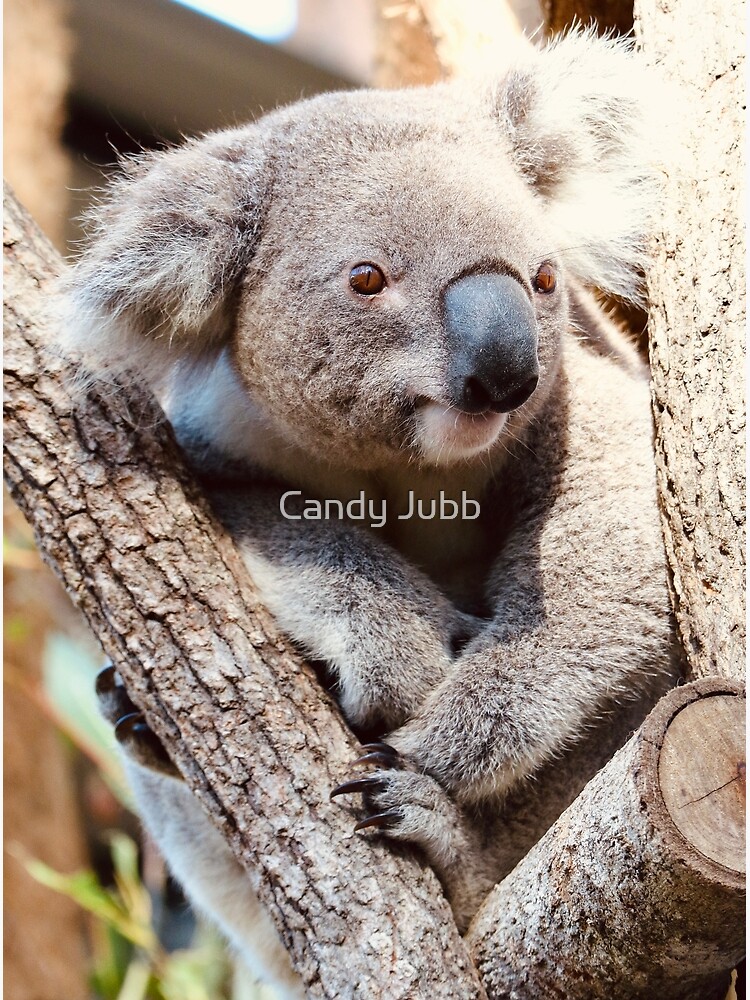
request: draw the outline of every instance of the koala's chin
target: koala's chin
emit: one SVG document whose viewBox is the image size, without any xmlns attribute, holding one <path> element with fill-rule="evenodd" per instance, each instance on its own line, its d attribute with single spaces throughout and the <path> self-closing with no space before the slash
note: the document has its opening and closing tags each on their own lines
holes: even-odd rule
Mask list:
<svg viewBox="0 0 750 1000">
<path fill-rule="evenodd" d="M 428 463 L 443 466 L 479 455 L 490 449 L 499 438 L 507 422 L 507 414 L 489 411 L 475 414 L 467 413 L 455 408 L 430 401 L 417 408 L 415 416 L 416 421 L 415 442 L 420 454 Z"/>
</svg>

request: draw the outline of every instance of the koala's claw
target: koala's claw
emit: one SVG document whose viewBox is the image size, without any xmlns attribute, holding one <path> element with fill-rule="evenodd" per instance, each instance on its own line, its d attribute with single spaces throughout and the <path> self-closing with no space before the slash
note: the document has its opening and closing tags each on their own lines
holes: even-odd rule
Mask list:
<svg viewBox="0 0 750 1000">
<path fill-rule="evenodd" d="M 399 754 L 397 750 L 389 744 L 382 741 L 376 741 L 362 745 L 362 749 L 367 751 L 383 753 L 383 754 L 394 758 L 398 758 Z"/>
<path fill-rule="evenodd" d="M 115 724 L 126 715 L 137 712 L 137 708 L 129 697 L 116 669 L 112 664 L 108 664 L 98 674 L 95 681 L 95 689 L 101 712 L 110 723 Z"/>
<path fill-rule="evenodd" d="M 105 667 L 100 670 L 95 679 L 95 689 L 98 696 L 109 694 L 118 687 L 117 674 L 116 669 L 112 663 L 108 663 Z"/>
<path fill-rule="evenodd" d="M 139 764 L 147 768 L 177 777 L 179 774 L 159 739 L 148 725 L 142 713 L 136 711 L 132 711 L 120 718 L 115 725 L 115 737 L 131 757 Z"/>
<path fill-rule="evenodd" d="M 387 767 L 399 768 L 399 765 L 396 760 L 389 755 L 384 754 L 378 751 L 374 751 L 361 756 L 354 761 L 353 765 L 367 764 L 371 763 L 378 764 Z"/>
<path fill-rule="evenodd" d="M 434 778 L 416 769 L 412 762 L 387 744 L 379 743 L 362 746 L 367 752 L 354 763 L 378 764 L 379 769 L 365 776 L 352 779 L 340 785 L 331 792 L 330 797 L 357 793 L 362 795 L 362 809 L 365 815 L 353 827 L 356 833 L 372 828 L 391 839 L 408 842 L 423 849 L 431 863 L 438 867 L 455 858 L 460 852 L 465 821 L 459 809 L 447 792 Z"/>
<path fill-rule="evenodd" d="M 354 761 L 354 765 L 369 763 L 379 764 L 386 767 L 394 769 L 400 769 L 402 765 L 400 754 L 391 746 L 383 742 L 378 741 L 372 743 L 364 744 L 362 748 L 367 752 Z"/>
<path fill-rule="evenodd" d="M 356 823 L 354 827 L 354 833 L 371 827 L 386 828 L 394 825 L 403 819 L 402 811 L 397 809 L 383 812 L 372 815 Z"/>
<path fill-rule="evenodd" d="M 382 779 L 376 775 L 372 775 L 367 777 L 351 780 L 338 786 L 331 792 L 329 797 L 331 800 L 339 795 L 382 789 L 384 787 L 384 783 Z"/>
<path fill-rule="evenodd" d="M 119 742 L 124 743 L 128 741 L 131 737 L 140 737 L 148 728 L 143 715 L 136 710 L 124 714 L 116 721 L 115 728 L 115 735 Z"/>
</svg>

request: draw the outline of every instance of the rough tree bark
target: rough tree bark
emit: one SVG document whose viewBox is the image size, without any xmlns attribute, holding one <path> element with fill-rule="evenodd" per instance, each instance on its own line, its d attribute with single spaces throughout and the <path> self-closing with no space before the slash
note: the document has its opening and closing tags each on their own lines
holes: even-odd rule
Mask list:
<svg viewBox="0 0 750 1000">
<path fill-rule="evenodd" d="M 599 774 L 506 879 L 493 890 L 469 929 L 467 939 L 490 1000 L 718 1000 L 727 993 L 731 969 L 744 954 L 745 858 L 744 831 L 745 777 L 744 686 L 730 680 L 708 679 L 675 690 L 661 700 L 639 731 Z"/>
<path fill-rule="evenodd" d="M 62 362 L 45 348 L 53 335 L 52 288 L 62 262 L 12 198 L 6 195 L 5 264 L 6 475 L 13 496 L 35 528 L 38 543 L 125 680 L 129 692 L 240 859 L 252 871 L 255 888 L 271 914 L 311 997 L 482 998 L 484 993 L 433 873 L 409 854 L 353 836 L 351 816 L 327 798 L 356 756 L 356 744 L 332 702 L 322 691 L 312 670 L 281 641 L 269 616 L 259 605 L 233 546 L 212 517 L 179 456 L 169 430 L 153 400 L 131 391 L 102 395 L 95 387 L 74 407 Z"/>
<path fill-rule="evenodd" d="M 687 109 L 685 161 L 668 177 L 662 227 L 648 275 L 650 344 L 656 435 L 657 468 L 668 556 L 673 576 L 673 604 L 692 676 L 744 677 L 745 625 L 745 410 L 744 387 L 745 350 L 744 141 L 744 3 L 731 0 L 637 0 L 637 34 L 648 57 L 674 81 L 682 110 Z"/>
</svg>

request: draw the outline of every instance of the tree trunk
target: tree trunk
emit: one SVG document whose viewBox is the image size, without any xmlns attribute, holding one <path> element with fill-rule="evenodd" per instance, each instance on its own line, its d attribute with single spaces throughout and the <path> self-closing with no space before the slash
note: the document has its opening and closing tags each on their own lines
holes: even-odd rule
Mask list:
<svg viewBox="0 0 750 1000">
<path fill-rule="evenodd" d="M 745 850 L 744 841 L 745 766 L 744 687 L 732 681 L 711 678 L 674 690 L 659 703 L 638 732 L 589 785 L 511 874 L 493 890 L 470 928 L 467 939 L 490 1000 L 711 1000 L 725 996 L 732 968 L 744 953 Z"/>
<path fill-rule="evenodd" d="M 637 31 L 647 56 L 674 81 L 681 109 L 687 109 L 685 161 L 667 178 L 666 201 L 654 258 L 648 272 L 650 339 L 658 478 L 677 622 L 692 676 L 744 677 L 745 625 L 745 457 L 744 342 L 745 335 L 744 204 L 744 2 L 715 0 L 707 6 L 702 0 L 638 0 Z"/>
<path fill-rule="evenodd" d="M 128 690 L 237 855 L 253 874 L 253 885 L 270 912 L 311 997 L 478 998 L 485 996 L 433 873 L 408 853 L 353 836 L 351 816 L 328 800 L 328 791 L 343 779 L 357 748 L 334 704 L 321 690 L 312 670 L 281 641 L 270 618 L 258 603 L 234 547 L 214 520 L 178 455 L 171 433 L 152 399 L 128 389 L 106 395 L 95 387 L 73 407 L 63 363 L 42 345 L 53 342 L 52 287 L 61 262 L 16 202 L 6 196 L 5 263 L 6 473 L 13 496 L 34 526 L 39 544 L 122 675 Z"/>
</svg>

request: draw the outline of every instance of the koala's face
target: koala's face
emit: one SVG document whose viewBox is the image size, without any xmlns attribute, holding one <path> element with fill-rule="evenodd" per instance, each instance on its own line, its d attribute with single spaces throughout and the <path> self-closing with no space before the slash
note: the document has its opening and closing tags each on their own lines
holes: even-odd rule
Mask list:
<svg viewBox="0 0 750 1000">
<path fill-rule="evenodd" d="M 283 109 L 248 127 L 214 134 L 135 164 L 97 213 L 95 240 L 71 279 L 76 340 L 111 368 L 140 366 L 154 382 L 187 356 L 207 367 L 222 349 L 230 358 L 250 408 L 310 454 L 343 466 L 375 469 L 413 460 L 437 466 L 483 459 L 538 412 L 556 374 L 561 334 L 567 323 L 566 289 L 572 279 L 631 296 L 648 217 L 653 137 L 643 123 L 650 97 L 624 44 L 580 34 L 570 36 L 511 70 L 493 87 L 472 90 L 451 85 L 397 92 L 366 91 L 327 95 Z"/>
<path fill-rule="evenodd" d="M 319 456 L 342 456 L 362 468 L 408 458 L 442 465 L 484 453 L 501 435 L 529 417 L 544 394 L 556 361 L 558 336 L 566 320 L 564 277 L 553 233 L 545 231 L 543 210 L 511 165 L 508 149 L 488 106 L 476 99 L 459 102 L 456 90 L 435 88 L 407 93 L 337 95 L 310 103 L 304 120 L 288 122 L 273 146 L 275 175 L 256 253 L 242 280 L 232 344 L 233 361 L 248 391 L 269 417 Z"/>
</svg>

